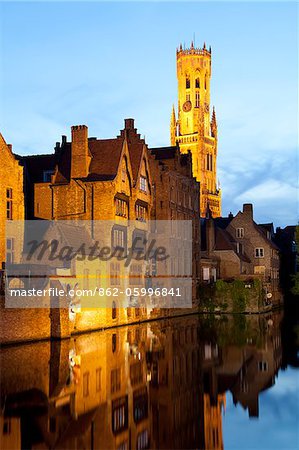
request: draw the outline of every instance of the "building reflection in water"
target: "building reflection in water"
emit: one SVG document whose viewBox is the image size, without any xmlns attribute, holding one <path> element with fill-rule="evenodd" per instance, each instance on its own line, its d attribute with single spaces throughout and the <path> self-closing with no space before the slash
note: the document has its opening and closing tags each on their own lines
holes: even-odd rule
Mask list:
<svg viewBox="0 0 299 450">
<path fill-rule="evenodd" d="M 259 416 L 258 403 L 260 392 L 272 386 L 281 363 L 282 353 L 280 327 L 282 316 L 278 314 L 243 316 L 216 316 L 200 317 L 194 316 L 159 321 L 78 336 L 70 340 L 41 342 L 25 345 L 4 347 L 1 351 L 1 448 L 6 449 L 116 449 L 121 450 L 154 448 L 169 449 L 223 449 L 222 415 L 225 410 L 225 393 L 230 390 L 235 403 L 248 410 L 249 416 Z"/>
</svg>

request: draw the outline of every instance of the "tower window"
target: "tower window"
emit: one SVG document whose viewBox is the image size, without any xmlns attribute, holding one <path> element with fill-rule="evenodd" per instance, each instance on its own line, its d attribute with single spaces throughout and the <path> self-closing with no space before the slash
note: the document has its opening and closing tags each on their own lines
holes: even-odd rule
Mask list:
<svg viewBox="0 0 299 450">
<path fill-rule="evenodd" d="M 212 171 L 213 169 L 213 158 L 212 154 L 207 154 L 207 170 L 208 170 Z"/>
<path fill-rule="evenodd" d="M 198 78 L 196 78 L 195 83 L 195 88 L 200 88 L 200 79 Z"/>
<path fill-rule="evenodd" d="M 186 101 L 190 101 L 190 94 L 186 94 Z"/>
<path fill-rule="evenodd" d="M 207 88 L 207 75 L 205 75 L 204 87 L 206 91 Z"/>
<path fill-rule="evenodd" d="M 186 78 L 186 89 L 189 89 L 190 87 L 190 79 L 188 75 Z"/>
<path fill-rule="evenodd" d="M 200 101 L 200 95 L 199 91 L 196 91 L 195 96 L 195 107 L 199 107 Z"/>
</svg>

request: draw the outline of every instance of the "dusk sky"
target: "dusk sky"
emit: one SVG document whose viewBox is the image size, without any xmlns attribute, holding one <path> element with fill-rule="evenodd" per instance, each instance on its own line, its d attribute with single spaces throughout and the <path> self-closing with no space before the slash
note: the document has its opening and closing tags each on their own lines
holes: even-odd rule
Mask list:
<svg viewBox="0 0 299 450">
<path fill-rule="evenodd" d="M 7 143 L 12 143 L 14 152 L 20 154 L 50 153 L 63 133 L 70 137 L 70 125 L 85 124 L 89 126 L 89 135 L 104 138 L 115 137 L 123 126 L 124 117 L 133 117 L 139 131 L 150 147 L 169 145 L 169 124 L 172 105 L 177 103 L 176 60 L 176 47 L 182 42 L 189 46 L 195 33 L 195 46 L 202 46 L 204 41 L 212 47 L 212 67 L 211 98 L 216 108 L 219 130 L 218 178 L 221 184 L 223 200 L 223 215 L 238 212 L 244 202 L 253 202 L 256 222 L 274 221 L 275 227 L 297 223 L 297 152 L 298 138 L 297 7 L 297 3 L 185 2 L 165 3 L 67 2 L 10 3 L 0 2 L 1 88 L 0 130 Z"/>
</svg>

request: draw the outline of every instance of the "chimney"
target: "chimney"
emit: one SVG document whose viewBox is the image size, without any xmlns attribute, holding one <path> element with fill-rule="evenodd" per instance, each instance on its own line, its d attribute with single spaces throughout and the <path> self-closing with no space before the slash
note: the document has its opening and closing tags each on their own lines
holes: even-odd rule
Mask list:
<svg viewBox="0 0 299 450">
<path fill-rule="evenodd" d="M 125 129 L 128 130 L 134 130 L 134 119 L 130 118 L 128 118 L 124 120 L 125 124 Z"/>
<path fill-rule="evenodd" d="M 7 144 L 7 146 L 12 153 L 12 144 Z"/>
<path fill-rule="evenodd" d="M 214 251 L 215 245 L 215 230 L 214 221 L 211 215 L 209 215 L 206 219 L 206 246 L 207 254 L 209 255 Z"/>
<path fill-rule="evenodd" d="M 82 178 L 87 177 L 88 173 L 90 158 L 88 147 L 88 127 L 85 125 L 78 125 L 76 126 L 72 126 L 71 130 L 72 132 L 71 155 L 71 178 Z"/>
<path fill-rule="evenodd" d="M 248 215 L 252 220 L 253 218 L 253 205 L 249 203 L 247 204 L 243 204 L 243 213 Z"/>
</svg>

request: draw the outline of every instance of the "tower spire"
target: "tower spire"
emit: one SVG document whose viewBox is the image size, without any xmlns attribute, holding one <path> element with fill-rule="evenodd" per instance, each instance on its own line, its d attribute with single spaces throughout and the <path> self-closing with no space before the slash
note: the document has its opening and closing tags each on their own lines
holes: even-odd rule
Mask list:
<svg viewBox="0 0 299 450">
<path fill-rule="evenodd" d="M 213 105 L 213 108 L 211 122 L 211 131 L 212 137 L 217 137 L 217 124 L 215 108 Z"/>
<path fill-rule="evenodd" d="M 171 145 L 174 146 L 176 145 L 176 121 L 175 108 L 173 104 L 172 109 L 171 117 L 170 128 L 170 137 Z"/>
</svg>

